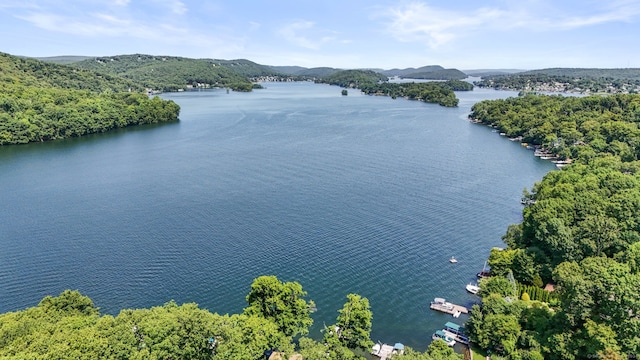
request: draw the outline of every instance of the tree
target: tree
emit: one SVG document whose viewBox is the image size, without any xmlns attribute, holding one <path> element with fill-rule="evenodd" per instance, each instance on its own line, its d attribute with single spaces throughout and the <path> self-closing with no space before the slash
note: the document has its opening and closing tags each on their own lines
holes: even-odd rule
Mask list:
<svg viewBox="0 0 640 360">
<path fill-rule="evenodd" d="M 504 250 L 496 248 L 493 248 L 490 252 L 488 260 L 488 264 L 491 270 L 491 274 L 494 276 L 506 276 L 511 268 L 516 251 L 514 250 Z"/>
<path fill-rule="evenodd" d="M 340 343 L 348 348 L 355 349 L 369 349 L 374 345 L 370 338 L 370 334 L 372 326 L 372 312 L 370 308 L 368 299 L 356 294 L 347 294 L 347 300 L 342 309 L 338 311 L 339 313 L 335 327 L 337 328 L 336 334 Z"/>
<path fill-rule="evenodd" d="M 491 294 L 497 294 L 502 297 L 513 296 L 515 295 L 515 290 L 514 286 L 507 278 L 500 276 L 491 276 L 493 277 L 482 279 L 480 281 L 480 290 L 479 294 L 481 297 L 485 297 Z"/>
<path fill-rule="evenodd" d="M 274 276 L 262 276 L 255 279 L 251 285 L 251 289 L 246 299 L 249 306 L 244 309 L 244 313 L 251 316 L 259 316 L 270 320 L 274 322 L 282 332 L 288 336 L 294 336 L 298 334 L 306 334 L 313 321 L 310 316 L 310 309 L 313 305 L 313 302 L 308 302 L 302 298 L 307 294 L 299 283 L 295 282 L 282 282 Z"/>
<path fill-rule="evenodd" d="M 521 329 L 517 319 L 514 315 L 490 314 L 485 317 L 484 324 L 487 334 L 489 347 L 495 349 L 503 351 L 506 355 L 512 353 L 516 348 L 516 343 L 520 333 Z"/>
<path fill-rule="evenodd" d="M 57 297 L 47 296 L 37 305 L 42 308 L 46 312 L 59 312 L 65 315 L 75 314 L 86 315 L 98 315 L 98 309 L 90 298 L 82 295 L 78 291 L 66 290 Z"/>
</svg>

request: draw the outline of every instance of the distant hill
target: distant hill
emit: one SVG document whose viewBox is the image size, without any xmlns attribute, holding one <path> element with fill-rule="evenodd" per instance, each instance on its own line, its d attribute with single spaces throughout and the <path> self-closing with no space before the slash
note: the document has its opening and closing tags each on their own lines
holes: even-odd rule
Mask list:
<svg viewBox="0 0 640 360">
<path fill-rule="evenodd" d="M 407 75 L 414 73 L 423 72 L 427 72 L 444 70 L 443 66 L 435 65 L 428 65 L 430 66 L 425 66 L 418 68 L 410 68 L 400 69 L 396 68 L 382 71 L 383 74 L 389 77 L 393 77 L 395 76 L 402 77 L 407 77 Z"/>
<path fill-rule="evenodd" d="M 6 53 L 0 53 L 0 67 L 3 79 L 0 82 L 4 84 L 17 84 L 45 88 L 56 88 L 80 90 L 87 90 L 97 92 L 101 92 L 110 91 L 114 92 L 129 91 L 143 91 L 144 87 L 140 84 L 128 79 L 113 75 L 99 74 L 92 70 L 76 69 L 63 65 L 41 61 L 31 58 L 14 56 Z"/>
<path fill-rule="evenodd" d="M 337 85 L 343 87 L 360 88 L 365 85 L 373 85 L 378 83 L 387 81 L 388 77 L 382 74 L 369 70 L 342 70 L 316 80 L 319 83 L 326 83 L 332 85 Z"/>
<path fill-rule="evenodd" d="M 431 65 L 418 68 L 394 69 L 382 71 L 382 73 L 387 76 L 392 77 L 397 76 L 403 78 L 423 79 L 434 80 L 458 80 L 466 78 L 468 75 L 457 69 L 446 69 L 438 65 Z"/>
<path fill-rule="evenodd" d="M 309 68 L 298 66 L 268 66 L 281 74 L 296 77 L 319 78 L 329 76 L 334 74 L 343 70 L 329 67 L 323 67 Z"/>
<path fill-rule="evenodd" d="M 605 78 L 631 80 L 640 80 L 640 68 L 608 68 L 610 69 L 602 68 L 549 68 L 545 69 L 531 70 L 518 73 L 521 75 L 532 75 L 543 74 L 551 76 L 561 76 L 577 78 L 590 78 L 594 79 Z"/>
<path fill-rule="evenodd" d="M 464 73 L 470 76 L 481 77 L 487 76 L 502 75 L 506 75 L 515 73 L 519 73 L 527 71 L 522 69 L 476 69 L 472 70 L 463 70 Z"/>
<path fill-rule="evenodd" d="M 254 78 L 266 76 L 283 76 L 287 74 L 277 70 L 272 67 L 258 64 L 249 60 L 244 59 L 228 60 L 212 59 L 214 60 L 202 59 L 203 60 L 208 61 L 219 66 L 224 66 L 247 78 Z"/>
<path fill-rule="evenodd" d="M 226 60 L 196 59 L 168 56 L 159 56 L 139 54 L 92 58 L 70 64 L 69 66 L 120 76 L 140 83 L 149 88 L 165 91 L 174 91 L 191 87 L 228 87 L 240 91 L 251 91 L 253 84 L 244 76 L 224 64 Z M 246 60 L 235 60 L 236 68 L 246 72 L 259 71 L 260 66 Z"/>
<path fill-rule="evenodd" d="M 571 68 L 553 68 L 551 69 L 543 69 L 503 75 L 488 75 L 482 76 L 482 80 L 474 82 L 475 86 L 499 89 L 532 92 L 568 92 L 585 94 L 626 93 L 640 93 L 640 69 L 601 69 Z"/>
<path fill-rule="evenodd" d="M 270 66 L 272 65 L 268 66 L 275 71 L 281 73 L 285 75 L 296 75 L 301 72 L 309 69 L 304 67 L 298 66 Z"/>
<path fill-rule="evenodd" d="M 68 64 L 77 62 L 92 58 L 93 57 L 87 56 L 79 56 L 65 55 L 63 56 L 40 57 L 33 58 L 41 61 L 59 64 Z"/>
</svg>

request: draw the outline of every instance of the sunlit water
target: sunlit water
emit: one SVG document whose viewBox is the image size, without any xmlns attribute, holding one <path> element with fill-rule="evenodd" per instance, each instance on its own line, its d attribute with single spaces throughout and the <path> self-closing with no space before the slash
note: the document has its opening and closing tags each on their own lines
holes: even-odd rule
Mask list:
<svg viewBox="0 0 640 360">
<path fill-rule="evenodd" d="M 535 158 L 528 149 L 466 119 L 472 104 L 483 99 L 507 97 L 516 93 L 485 90 L 458 93 L 460 107 L 446 108 L 421 102 L 362 95 L 351 89 L 345 97 L 337 87 L 307 83 L 267 83 L 265 89 L 243 94 L 218 90 L 164 94 L 181 106 L 180 123 L 118 131 L 79 139 L 0 148 L 0 312 L 13 311 L 36 305 L 42 297 L 75 288 L 92 298 L 103 313 L 117 314 L 120 309 L 156 306 L 173 299 L 179 303 L 194 302 L 215 313 L 241 313 L 253 278 L 271 273 L 286 281 L 299 281 L 318 306 L 310 336 L 320 338 L 323 325 L 332 325 L 349 292 L 369 298 L 374 315 L 372 340 L 409 345 L 422 351 L 429 344 L 432 333 L 453 317 L 429 310 L 429 301 L 440 296 L 467 306 L 478 299 L 465 292 L 465 284 L 474 281 L 492 246 L 503 246 L 500 239 L 509 224 L 521 221 L 520 194 L 554 168 L 552 163 Z M 460 261 L 455 265 L 447 261 L 452 255 Z"/>
</svg>

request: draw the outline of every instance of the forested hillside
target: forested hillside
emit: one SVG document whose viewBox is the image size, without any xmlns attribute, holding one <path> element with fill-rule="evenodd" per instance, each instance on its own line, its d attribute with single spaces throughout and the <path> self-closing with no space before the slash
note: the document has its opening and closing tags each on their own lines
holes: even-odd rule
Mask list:
<svg viewBox="0 0 640 360">
<path fill-rule="evenodd" d="M 640 215 L 640 95 L 593 96 L 580 98 L 555 96 L 528 95 L 523 97 L 480 102 L 473 107 L 472 117 L 497 128 L 511 136 L 522 136 L 524 141 L 565 159 L 572 159 L 572 164 L 548 174 L 523 195 L 523 222 L 509 227 L 503 238 L 508 248 L 491 250 L 489 263 L 493 277 L 480 282 L 482 306 L 474 306 L 467 328 L 473 341 L 481 347 L 496 352 L 510 359 L 580 359 L 599 358 L 620 359 L 640 353 Z"/>
<path fill-rule="evenodd" d="M 94 92 L 106 92 L 143 91 L 145 87 L 134 81 L 119 77 L 106 74 L 99 74 L 93 71 L 72 68 L 28 58 L 23 58 L 14 56 L 4 53 L 0 53 L 0 66 L 1 72 L 0 85 L 4 86 L 19 85 L 31 87 L 46 88 L 54 88 L 78 90 L 88 90 Z"/>
<path fill-rule="evenodd" d="M 241 314 L 221 315 L 200 308 L 194 303 L 179 305 L 172 301 L 149 309 L 125 309 L 115 316 L 101 315 L 92 300 L 76 291 L 66 291 L 56 297 L 47 296 L 35 307 L 20 311 L 0 315 L 0 358 L 39 359 L 205 359 L 246 360 L 267 359 L 274 352 L 279 354 L 281 359 L 289 359 L 294 353 L 305 360 L 338 359 L 365 359 L 358 355 L 368 351 L 373 344 L 370 338 L 372 313 L 367 299 L 355 294 L 348 294 L 343 309 L 337 309 L 336 323 L 326 327 L 321 343 L 306 336 L 312 321 L 310 313 L 314 307 L 313 301 L 305 300 L 306 293 L 298 282 L 282 282 L 274 276 L 262 276 L 254 280 L 246 297 L 247 306 Z M 407 355 L 398 358 L 407 360 L 460 360 L 461 356 L 456 354 L 441 341 L 436 341 L 424 355 L 407 348 Z"/>
<path fill-rule="evenodd" d="M 126 78 L 141 84 L 150 89 L 164 91 L 175 91 L 192 87 L 228 87 L 236 91 L 251 91 L 253 86 L 247 78 L 224 64 L 235 64 L 234 67 L 246 72 L 258 71 L 258 65 L 250 66 L 249 62 L 239 60 L 235 62 L 231 61 L 203 59 L 194 59 L 179 57 L 135 54 L 93 58 L 71 64 L 69 65 L 81 69 L 86 69 Z"/>
<path fill-rule="evenodd" d="M 142 93 L 143 87 L 135 82 L 115 76 L 100 74 L 92 71 L 76 69 L 61 65 L 46 63 L 33 59 L 26 59 L 0 53 L 0 145 L 17 144 L 52 140 L 85 135 L 133 125 L 178 121 L 179 108 L 177 104 L 157 98 L 150 99 L 147 95 Z"/>
<path fill-rule="evenodd" d="M 483 76 L 482 80 L 474 83 L 480 87 L 487 87 L 502 90 L 508 90 L 542 92 L 569 92 L 586 94 L 603 93 L 609 94 L 622 93 L 640 93 L 640 69 L 559 69 L 550 69 L 536 70 L 513 74 Z"/>
<path fill-rule="evenodd" d="M 458 100 L 455 95 L 454 91 L 468 91 L 473 89 L 473 85 L 469 83 L 457 80 L 452 80 L 444 82 L 396 83 L 389 83 L 388 79 L 385 75 L 369 70 L 344 70 L 316 80 L 319 83 L 326 83 L 343 87 L 352 88 L 357 88 L 366 94 L 391 96 L 392 98 L 403 97 L 413 100 L 419 100 L 430 103 L 434 103 L 448 107 L 454 107 L 458 105 Z"/>
<path fill-rule="evenodd" d="M 269 66 L 261 65 L 251 61 L 243 59 L 233 60 L 223 60 L 215 59 L 211 62 L 219 66 L 223 66 L 229 68 L 240 75 L 247 78 L 255 78 L 271 76 L 276 77 L 285 76 L 285 74 Z"/>
<path fill-rule="evenodd" d="M 521 73 L 524 75 L 528 75 L 545 74 L 551 76 L 561 76 L 577 78 L 592 78 L 596 79 L 601 78 L 607 78 L 621 80 L 640 80 L 640 68 L 621 68 L 615 69 L 593 68 L 548 68 L 544 69 L 530 70 Z"/>
<path fill-rule="evenodd" d="M 468 75 L 457 69 L 446 69 L 438 65 L 431 65 L 418 68 L 394 69 L 382 71 L 383 74 L 389 77 L 397 76 L 401 78 L 436 80 L 460 80 L 466 78 Z"/>
</svg>

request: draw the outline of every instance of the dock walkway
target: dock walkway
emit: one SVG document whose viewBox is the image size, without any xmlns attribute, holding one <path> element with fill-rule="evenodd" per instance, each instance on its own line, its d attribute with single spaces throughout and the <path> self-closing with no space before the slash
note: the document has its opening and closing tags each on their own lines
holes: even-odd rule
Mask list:
<svg viewBox="0 0 640 360">
<path fill-rule="evenodd" d="M 454 304 L 447 302 L 442 298 L 436 298 L 431 302 L 430 307 L 431 309 L 439 311 L 450 314 L 457 318 L 461 314 L 466 314 L 470 311 L 466 307 Z"/>
</svg>

